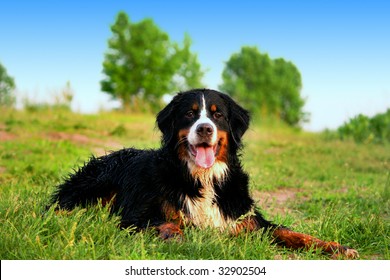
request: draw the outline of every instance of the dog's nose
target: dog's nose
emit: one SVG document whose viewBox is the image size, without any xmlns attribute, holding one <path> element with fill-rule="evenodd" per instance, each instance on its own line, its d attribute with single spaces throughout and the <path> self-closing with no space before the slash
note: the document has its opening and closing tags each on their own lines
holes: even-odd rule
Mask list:
<svg viewBox="0 0 390 280">
<path fill-rule="evenodd" d="M 211 136 L 213 134 L 214 130 L 212 126 L 209 124 L 205 123 L 203 124 L 199 124 L 196 129 L 196 133 L 200 136 L 203 137 L 207 136 Z"/>
</svg>

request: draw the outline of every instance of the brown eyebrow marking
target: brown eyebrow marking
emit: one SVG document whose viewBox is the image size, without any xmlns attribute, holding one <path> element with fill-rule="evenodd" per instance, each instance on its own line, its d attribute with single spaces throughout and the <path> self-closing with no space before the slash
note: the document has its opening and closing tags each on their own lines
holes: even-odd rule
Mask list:
<svg viewBox="0 0 390 280">
<path fill-rule="evenodd" d="M 212 104 L 210 109 L 212 112 L 216 112 L 217 111 L 217 107 L 214 103 L 213 106 Z"/>
<path fill-rule="evenodd" d="M 193 112 L 194 111 L 198 111 L 199 109 L 199 105 L 196 103 L 194 103 L 192 107 Z"/>
</svg>

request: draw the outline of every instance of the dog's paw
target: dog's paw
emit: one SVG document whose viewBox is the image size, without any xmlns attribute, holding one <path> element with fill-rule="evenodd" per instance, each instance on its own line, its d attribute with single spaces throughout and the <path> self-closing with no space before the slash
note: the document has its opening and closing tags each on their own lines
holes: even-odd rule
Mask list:
<svg viewBox="0 0 390 280">
<path fill-rule="evenodd" d="M 355 259 L 359 258 L 359 255 L 357 250 L 349 248 L 346 248 L 345 252 L 344 253 L 345 257 L 349 258 L 350 259 Z"/>
<path fill-rule="evenodd" d="M 347 259 L 355 259 L 359 258 L 358 250 L 352 249 L 348 247 L 343 246 L 342 249 L 343 250 L 339 250 L 336 254 L 335 252 L 332 256 L 333 259 L 340 259 L 338 258 Z"/>
<path fill-rule="evenodd" d="M 172 223 L 168 223 L 161 225 L 158 227 L 157 228 L 159 232 L 159 237 L 164 240 L 168 240 L 175 239 L 179 241 L 181 241 L 183 238 L 183 234 L 180 228 L 176 224 Z"/>
</svg>

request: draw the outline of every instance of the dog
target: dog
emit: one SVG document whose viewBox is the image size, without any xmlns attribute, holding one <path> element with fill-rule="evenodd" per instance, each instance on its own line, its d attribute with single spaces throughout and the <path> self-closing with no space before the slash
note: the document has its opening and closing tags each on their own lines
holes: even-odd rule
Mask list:
<svg viewBox="0 0 390 280">
<path fill-rule="evenodd" d="M 57 209 L 70 210 L 77 206 L 85 207 L 100 201 L 104 205 L 110 202 L 111 212 L 120 215 L 120 228 L 134 227 L 139 230 L 153 227 L 162 239 L 169 239 L 183 236 L 182 227 L 190 225 L 202 228 L 217 228 L 235 235 L 245 231 L 265 230 L 270 232 L 277 243 L 293 249 L 304 248 L 318 249 L 335 257 L 342 256 L 349 258 L 359 257 L 357 251 L 335 242 L 327 242 L 306 234 L 296 232 L 284 226 L 275 224 L 265 219 L 257 208 L 249 192 L 249 175 L 243 171 L 240 159 L 240 152 L 242 148 L 242 137 L 249 127 L 250 117 L 249 113 L 226 94 L 211 89 L 196 89 L 185 92 L 178 93 L 166 107 L 158 113 L 156 123 L 162 133 L 161 148 L 154 150 L 141 150 L 133 148 L 125 148 L 100 157 L 94 157 L 67 178 L 57 188 L 52 196 L 51 203 L 56 205 Z"/>
</svg>

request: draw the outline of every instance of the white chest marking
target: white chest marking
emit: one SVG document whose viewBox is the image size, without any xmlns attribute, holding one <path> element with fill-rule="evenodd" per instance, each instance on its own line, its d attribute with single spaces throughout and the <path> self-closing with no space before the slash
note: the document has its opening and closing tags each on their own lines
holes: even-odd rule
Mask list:
<svg viewBox="0 0 390 280">
<path fill-rule="evenodd" d="M 222 183 L 227 175 L 227 166 L 225 163 L 217 161 L 212 168 L 208 169 L 198 168 L 195 164 L 190 167 L 190 171 L 195 179 L 199 180 L 203 187 L 200 191 L 201 197 L 195 198 L 185 197 L 185 213 L 190 222 L 201 228 L 210 227 L 220 228 L 222 230 L 226 229 L 231 222 L 231 219 L 225 217 L 221 212 L 219 207 L 216 202 L 216 195 L 214 187 L 214 181 Z"/>
</svg>

